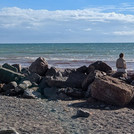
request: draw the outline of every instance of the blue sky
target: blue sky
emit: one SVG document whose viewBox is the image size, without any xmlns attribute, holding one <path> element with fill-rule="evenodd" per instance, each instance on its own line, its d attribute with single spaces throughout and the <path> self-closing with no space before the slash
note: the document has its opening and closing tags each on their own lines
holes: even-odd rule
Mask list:
<svg viewBox="0 0 134 134">
<path fill-rule="evenodd" d="M 65 42 L 65 43 L 72 42 L 76 42 L 80 43 L 85 42 L 89 43 L 92 42 L 134 42 L 134 2 L 131 0 L 88 0 L 0 0 L 0 43 L 22 43 L 45 42 L 43 43 L 54 42 L 58 43 Z"/>
</svg>

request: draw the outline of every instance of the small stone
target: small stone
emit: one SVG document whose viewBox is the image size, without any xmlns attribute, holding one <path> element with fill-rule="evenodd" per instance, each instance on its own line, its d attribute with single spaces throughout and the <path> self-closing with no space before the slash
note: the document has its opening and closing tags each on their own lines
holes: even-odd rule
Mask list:
<svg viewBox="0 0 134 134">
<path fill-rule="evenodd" d="M 110 110 L 110 107 L 105 107 L 105 110 Z"/>
<path fill-rule="evenodd" d="M 56 110 L 55 109 L 51 109 L 51 112 L 56 112 Z"/>
<path fill-rule="evenodd" d="M 76 116 L 79 117 L 87 117 L 85 118 L 89 117 L 90 113 L 86 111 L 82 110 L 78 110 Z"/>
</svg>

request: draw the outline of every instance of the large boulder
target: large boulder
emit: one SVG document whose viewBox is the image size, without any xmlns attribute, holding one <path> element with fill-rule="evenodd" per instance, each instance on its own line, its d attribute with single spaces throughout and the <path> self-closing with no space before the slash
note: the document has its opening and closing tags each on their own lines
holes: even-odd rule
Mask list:
<svg viewBox="0 0 134 134">
<path fill-rule="evenodd" d="M 112 70 L 112 68 L 104 62 L 102 61 L 96 61 L 96 62 L 90 65 L 89 66 L 87 70 L 88 74 L 89 73 L 92 71 L 97 70 L 102 71 L 107 73 L 108 72 Z"/>
<path fill-rule="evenodd" d="M 87 76 L 82 83 L 82 88 L 83 90 L 87 90 L 89 85 L 93 82 L 95 78 L 100 77 L 106 75 L 106 73 L 104 72 L 98 71 L 100 70 L 97 70 L 90 72 Z"/>
<path fill-rule="evenodd" d="M 30 64 L 29 70 L 34 73 L 36 73 L 42 76 L 44 76 L 48 68 L 48 64 L 46 60 L 42 57 L 37 58 L 31 65 Z"/>
<path fill-rule="evenodd" d="M 99 100 L 109 103 L 118 105 L 122 106 L 128 104 L 130 102 L 134 95 L 134 87 L 128 84 L 127 84 L 123 81 L 116 78 L 115 78 L 108 76 L 104 76 L 96 78 L 92 84 L 90 85 L 91 91 L 91 93 L 92 97 L 93 97 Z"/>
<path fill-rule="evenodd" d="M 46 84 L 50 87 L 66 88 L 67 87 L 77 88 L 81 88 L 82 83 L 85 78 L 86 78 L 86 74 L 84 73 L 82 73 L 73 69 L 67 69 L 63 70 L 57 70 L 59 71 L 55 70 L 56 71 L 52 70 L 56 73 L 52 73 L 54 74 L 48 73 L 51 74 L 52 75 L 46 75 L 46 77 L 44 77 L 44 80 L 41 80 L 45 82 L 44 85 L 46 85 Z"/>
<path fill-rule="evenodd" d="M 10 83 L 12 81 L 16 81 L 17 83 L 20 82 L 21 79 L 24 78 L 24 75 L 21 74 L 10 70 L 2 67 L 0 67 L 0 81 L 2 81 L 4 83 Z"/>
</svg>

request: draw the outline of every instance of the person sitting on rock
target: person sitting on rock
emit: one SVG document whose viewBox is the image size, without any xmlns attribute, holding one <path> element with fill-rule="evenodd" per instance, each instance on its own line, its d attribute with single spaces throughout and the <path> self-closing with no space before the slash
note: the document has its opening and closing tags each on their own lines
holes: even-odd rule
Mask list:
<svg viewBox="0 0 134 134">
<path fill-rule="evenodd" d="M 120 52 L 119 57 L 116 62 L 117 72 L 127 73 L 126 72 L 126 61 L 124 59 L 124 55 L 125 54 L 121 53 Z"/>
</svg>

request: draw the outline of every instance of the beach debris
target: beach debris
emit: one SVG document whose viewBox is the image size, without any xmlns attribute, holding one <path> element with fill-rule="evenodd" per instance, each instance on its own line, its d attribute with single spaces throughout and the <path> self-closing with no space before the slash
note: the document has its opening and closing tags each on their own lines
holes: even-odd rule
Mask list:
<svg viewBox="0 0 134 134">
<path fill-rule="evenodd" d="M 36 73 L 42 76 L 44 76 L 48 68 L 48 64 L 46 60 L 42 57 L 37 58 L 31 65 L 30 64 L 29 70 L 34 73 Z"/>
<path fill-rule="evenodd" d="M 91 71 L 87 76 L 82 83 L 82 88 L 83 90 L 87 90 L 89 85 L 93 82 L 96 77 L 100 77 L 106 75 L 106 73 L 98 70 L 93 70 L 95 71 Z"/>
<path fill-rule="evenodd" d="M 127 84 L 123 81 L 116 78 L 115 78 L 108 76 L 105 76 L 101 77 L 95 78 L 94 82 L 90 85 L 91 91 L 91 93 L 92 97 L 93 97 L 99 100 L 104 101 L 104 102 L 118 105 L 123 106 L 129 103 L 133 97 L 134 95 L 134 87 L 128 84 Z"/>
<path fill-rule="evenodd" d="M 112 68 L 104 62 L 102 61 L 97 61 L 88 66 L 87 72 L 90 73 L 92 71 L 97 70 L 102 71 L 107 73 L 108 72 L 112 70 Z"/>
</svg>

